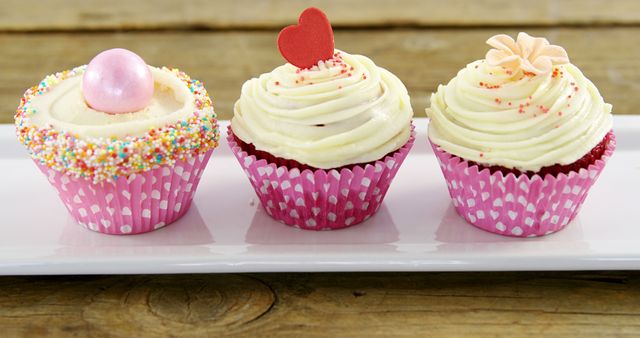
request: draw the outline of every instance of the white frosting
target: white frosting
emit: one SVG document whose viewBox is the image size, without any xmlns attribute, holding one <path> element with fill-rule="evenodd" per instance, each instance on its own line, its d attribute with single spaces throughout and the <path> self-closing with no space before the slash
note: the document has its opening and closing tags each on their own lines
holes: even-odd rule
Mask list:
<svg viewBox="0 0 640 338">
<path fill-rule="evenodd" d="M 388 71 L 375 65 L 369 58 L 337 51 L 346 66 L 342 66 L 339 58 L 322 62 L 308 70 L 301 70 L 290 64 L 286 64 L 250 80 L 243 85 L 241 95 L 234 108 L 234 116 L 231 123 L 234 133 L 244 142 L 253 144 L 258 149 L 279 157 L 293 160 L 318 168 L 329 169 L 351 164 L 371 162 L 380 159 L 385 155 L 402 147 L 410 138 L 410 122 L 413 114 L 407 90 L 400 80 Z"/>
<path fill-rule="evenodd" d="M 596 87 L 572 64 L 556 65 L 558 72 L 538 75 L 524 74 L 522 70 L 511 70 L 490 66 L 482 59 L 466 66 L 446 86 L 440 85 L 436 93 L 431 95 L 431 109 L 426 111 L 431 120 L 429 127 L 429 137 L 433 143 L 450 153 L 465 159 L 487 165 L 498 165 L 523 171 L 538 171 L 543 167 L 558 164 L 569 164 L 578 160 L 596 146 L 612 128 L 611 105 L 604 102 Z M 486 85 L 500 87 L 490 89 Z"/>
<path fill-rule="evenodd" d="M 122 114 L 110 114 L 94 110 L 85 102 L 82 92 L 82 73 L 64 80 L 54 86 L 47 92 L 33 97 L 30 104 L 37 112 L 31 116 L 31 122 L 35 125 L 41 127 L 51 125 L 58 130 L 71 133 L 81 138 L 102 138 L 132 136 L 141 136 L 152 129 L 162 127 L 188 118 L 196 109 L 193 95 L 186 84 L 170 71 L 166 69 L 150 67 L 154 80 L 155 85 L 153 98 L 147 107 L 139 111 Z"/>
</svg>

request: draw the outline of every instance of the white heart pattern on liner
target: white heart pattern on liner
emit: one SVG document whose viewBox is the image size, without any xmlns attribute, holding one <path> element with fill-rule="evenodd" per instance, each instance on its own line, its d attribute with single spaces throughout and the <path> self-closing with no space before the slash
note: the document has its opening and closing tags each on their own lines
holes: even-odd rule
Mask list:
<svg viewBox="0 0 640 338">
<path fill-rule="evenodd" d="M 368 218 L 379 209 L 383 196 L 383 192 L 387 190 L 392 178 L 413 144 L 413 136 L 408 144 L 394 153 L 394 157 L 387 157 L 370 166 L 363 166 L 358 170 L 349 169 L 310 170 L 306 169 L 302 172 L 297 168 L 288 169 L 282 166 L 277 167 L 263 159 L 252 161 L 249 170 L 245 172 L 269 215 L 285 224 L 303 229 L 324 230 L 335 229 L 359 223 Z M 227 139 L 233 153 L 242 165 L 247 155 L 235 141 L 231 129 Z M 291 202 L 282 204 L 280 208 L 268 208 L 268 200 Z M 263 190 L 265 179 L 277 182 L 268 184 L 269 189 Z M 270 175 L 270 170 L 275 170 L 277 175 Z"/>
<path fill-rule="evenodd" d="M 604 161 L 600 161 L 590 167 L 589 171 L 584 170 L 556 177 L 548 175 L 544 178 L 537 176 L 530 178 L 522 175 L 518 176 L 512 174 L 504 175 L 498 171 L 492 173 L 488 170 L 480 170 L 476 167 L 470 167 L 453 156 L 432 145 L 433 149 L 446 180 L 452 203 L 456 211 L 474 225 L 485 230 L 511 236 L 525 237 L 540 236 L 557 231 L 568 224 L 575 216 L 587 192 L 604 167 Z M 604 158 L 608 158 L 612 149 L 608 149 L 609 154 Z M 478 195 L 474 200 L 469 197 Z"/>
<path fill-rule="evenodd" d="M 156 208 L 163 210 L 176 207 L 173 203 L 170 207 L 168 199 L 155 202 L 162 198 L 161 190 L 171 187 L 176 191 L 182 191 L 186 190 L 194 191 L 196 182 L 191 181 L 192 174 L 195 170 L 199 170 L 207 164 L 205 160 L 198 162 L 192 159 L 193 165 L 185 166 L 186 161 L 177 160 L 175 166 L 183 169 L 172 170 L 167 167 L 160 167 L 143 172 L 120 177 L 115 181 L 105 181 L 97 184 L 87 180 L 70 176 L 54 177 L 52 184 L 58 192 L 72 216 L 92 230 L 105 233 L 116 234 L 138 233 L 152 230 L 148 219 L 153 219 L 156 224 L 167 224 L 176 220 L 182 213 L 170 213 L 162 212 L 157 216 L 152 215 L 152 210 Z M 182 204 L 191 200 L 193 193 L 182 196 L 178 194 Z M 180 210 L 184 211 L 184 207 L 177 205 Z M 176 175 L 182 171 L 181 177 Z M 170 182 L 176 182 L 174 187 Z M 173 175 L 174 177 L 161 178 Z"/>
</svg>

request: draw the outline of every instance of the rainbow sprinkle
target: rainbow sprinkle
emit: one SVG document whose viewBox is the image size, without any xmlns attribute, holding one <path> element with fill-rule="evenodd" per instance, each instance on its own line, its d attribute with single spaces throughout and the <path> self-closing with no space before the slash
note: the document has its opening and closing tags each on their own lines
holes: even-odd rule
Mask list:
<svg viewBox="0 0 640 338">
<path fill-rule="evenodd" d="M 53 169 L 79 178 L 82 177 L 97 183 L 104 181 L 114 181 L 121 177 L 150 170 L 162 166 L 172 166 L 178 160 L 186 160 L 218 146 L 219 129 L 212 103 L 202 83 L 190 77 L 177 69 L 162 67 L 173 73 L 186 84 L 194 95 L 197 109 L 188 119 L 166 126 L 149 130 L 145 135 L 137 137 L 111 138 L 82 138 L 67 132 L 58 131 L 51 126 L 37 127 L 30 123 L 30 117 L 38 112 L 29 106 L 31 99 L 50 90 L 54 86 L 64 80 L 83 73 L 86 65 L 47 76 L 38 85 L 26 90 L 15 115 L 16 132 L 20 142 L 25 145 L 34 160 Z"/>
</svg>

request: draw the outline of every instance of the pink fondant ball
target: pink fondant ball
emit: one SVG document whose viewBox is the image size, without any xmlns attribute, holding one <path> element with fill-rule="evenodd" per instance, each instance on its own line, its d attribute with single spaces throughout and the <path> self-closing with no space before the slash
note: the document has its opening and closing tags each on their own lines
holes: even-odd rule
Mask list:
<svg viewBox="0 0 640 338">
<path fill-rule="evenodd" d="M 136 54 L 126 49 L 117 48 L 101 52 L 90 61 L 84 73 L 82 87 L 84 97 L 89 106 L 96 110 L 112 114 L 134 112 L 142 109 L 148 105 L 153 95 L 154 85 L 153 77 L 149 68 L 142 58 Z"/>
</svg>

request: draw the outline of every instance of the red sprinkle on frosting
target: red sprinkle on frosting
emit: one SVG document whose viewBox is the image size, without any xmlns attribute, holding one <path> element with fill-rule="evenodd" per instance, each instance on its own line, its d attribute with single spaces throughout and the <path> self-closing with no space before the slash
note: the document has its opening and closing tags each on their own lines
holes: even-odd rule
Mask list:
<svg viewBox="0 0 640 338">
<path fill-rule="evenodd" d="M 120 177 L 146 171 L 164 165 L 172 165 L 178 160 L 186 160 L 218 146 L 219 133 L 218 125 L 211 101 L 202 83 L 176 69 L 162 68 L 171 72 L 186 84 L 195 97 L 194 101 L 196 109 L 187 119 L 155 129 L 151 129 L 142 136 L 115 138 L 82 138 L 71 133 L 57 130 L 52 126 L 36 126 L 31 123 L 30 117 L 38 113 L 30 104 L 32 98 L 47 92 L 63 80 L 83 74 L 86 65 L 74 69 L 61 72 L 48 76 L 37 86 L 31 88 L 26 91 L 16 112 L 15 119 L 16 131 L 19 141 L 26 146 L 31 156 L 34 160 L 55 170 L 77 177 L 82 177 L 97 183 L 103 181 L 113 181 Z"/>
</svg>

